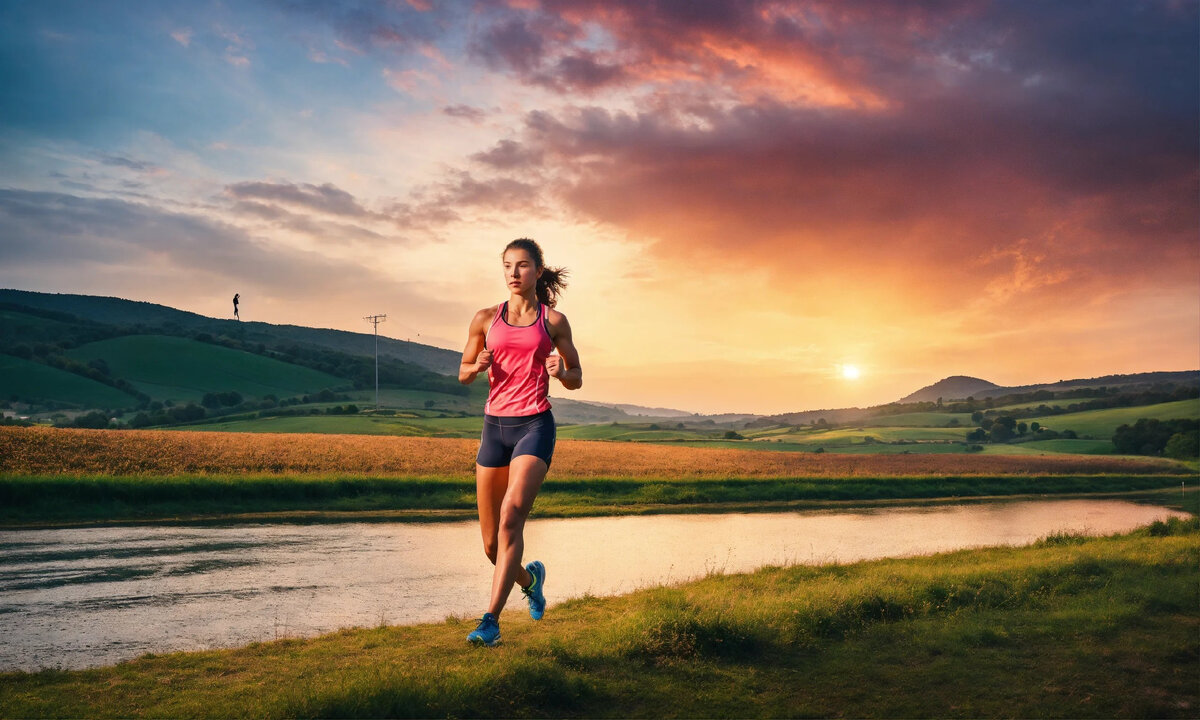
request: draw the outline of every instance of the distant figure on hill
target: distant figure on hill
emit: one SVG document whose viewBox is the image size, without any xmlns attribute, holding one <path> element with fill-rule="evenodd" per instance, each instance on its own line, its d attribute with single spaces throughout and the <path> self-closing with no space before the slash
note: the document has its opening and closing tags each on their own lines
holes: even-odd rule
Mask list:
<svg viewBox="0 0 1200 720">
<path fill-rule="evenodd" d="M 240 294 L 236 292 L 233 298 L 233 303 L 235 319 L 241 320 L 240 319 L 239 311 L 238 307 Z"/>
<path fill-rule="evenodd" d="M 508 244 L 501 256 L 505 283 L 510 293 L 507 301 L 479 310 L 472 319 L 458 380 L 468 385 L 484 372 L 490 382 L 481 441 L 476 460 L 477 500 L 484 552 L 494 566 L 490 603 L 477 628 L 467 638 L 469 642 L 491 646 L 500 641 L 499 616 L 515 582 L 522 588 L 533 620 L 541 619 L 546 603 L 544 592 L 546 568 L 539 560 L 522 566 L 524 524 L 551 463 L 557 432 L 547 396 L 550 377 L 556 379 L 567 389 L 578 389 L 582 384 L 580 361 L 566 316 L 553 308 L 565 284 L 565 269 L 545 267 L 540 246 L 525 237 Z"/>
</svg>

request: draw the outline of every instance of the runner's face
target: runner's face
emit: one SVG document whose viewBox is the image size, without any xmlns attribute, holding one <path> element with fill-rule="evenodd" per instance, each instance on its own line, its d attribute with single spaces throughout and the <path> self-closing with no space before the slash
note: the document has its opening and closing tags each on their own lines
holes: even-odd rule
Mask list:
<svg viewBox="0 0 1200 720">
<path fill-rule="evenodd" d="M 526 295 L 534 290 L 537 279 L 541 273 L 534 260 L 527 251 L 517 248 L 506 251 L 503 257 L 503 267 L 506 284 L 513 294 Z"/>
</svg>

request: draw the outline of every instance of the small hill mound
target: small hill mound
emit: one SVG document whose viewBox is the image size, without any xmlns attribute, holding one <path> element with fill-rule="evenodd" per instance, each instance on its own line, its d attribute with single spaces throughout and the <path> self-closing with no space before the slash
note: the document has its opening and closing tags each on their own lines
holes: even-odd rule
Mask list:
<svg viewBox="0 0 1200 720">
<path fill-rule="evenodd" d="M 933 384 L 920 389 L 897 401 L 901 403 L 922 402 L 936 402 L 939 396 L 945 400 L 962 399 L 969 397 L 981 398 L 987 395 L 997 395 L 1001 387 L 988 381 L 972 377 L 959 375 L 945 378 Z"/>
</svg>

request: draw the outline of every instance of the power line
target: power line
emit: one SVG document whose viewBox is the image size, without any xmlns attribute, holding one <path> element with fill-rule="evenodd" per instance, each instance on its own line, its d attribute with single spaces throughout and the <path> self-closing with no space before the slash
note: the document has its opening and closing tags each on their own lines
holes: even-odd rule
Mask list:
<svg viewBox="0 0 1200 720">
<path fill-rule="evenodd" d="M 378 370 L 379 364 L 378 357 L 378 324 L 386 320 L 386 313 L 364 317 L 364 319 L 373 324 L 375 331 L 375 360 L 376 370 L 375 374 L 376 396 L 376 401 L 375 405 L 377 411 L 379 408 L 379 391 Z"/>
</svg>

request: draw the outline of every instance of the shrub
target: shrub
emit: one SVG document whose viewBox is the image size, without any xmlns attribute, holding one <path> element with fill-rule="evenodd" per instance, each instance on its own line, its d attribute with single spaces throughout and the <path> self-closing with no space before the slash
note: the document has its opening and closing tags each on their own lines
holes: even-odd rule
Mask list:
<svg viewBox="0 0 1200 720">
<path fill-rule="evenodd" d="M 1170 458 L 1181 459 L 1197 458 L 1200 454 L 1200 431 L 1192 430 L 1192 431 L 1176 433 L 1169 438 L 1162 453 Z"/>
</svg>

